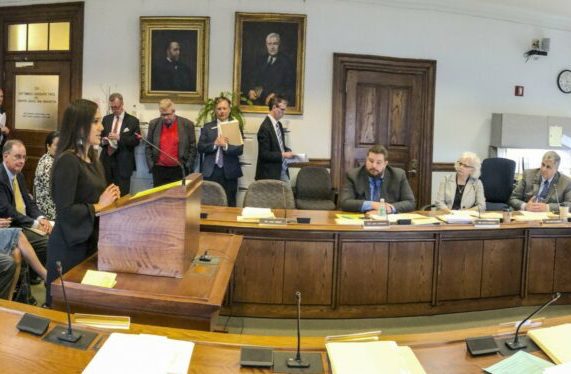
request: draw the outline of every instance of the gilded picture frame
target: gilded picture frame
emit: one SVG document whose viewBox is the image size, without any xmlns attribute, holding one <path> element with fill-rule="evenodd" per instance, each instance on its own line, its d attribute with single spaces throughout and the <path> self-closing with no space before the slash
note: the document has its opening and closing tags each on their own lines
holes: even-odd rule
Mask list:
<svg viewBox="0 0 571 374">
<path fill-rule="evenodd" d="M 240 94 L 250 100 L 253 105 L 242 102 L 241 107 L 242 111 L 256 113 L 268 113 L 267 101 L 274 95 L 278 94 L 288 99 L 288 114 L 303 114 L 304 74 L 305 53 L 306 15 L 270 13 L 244 13 L 236 12 L 235 17 L 235 34 L 234 57 L 233 91 Z"/>
<path fill-rule="evenodd" d="M 140 17 L 141 48 L 140 77 L 140 102 L 157 102 L 161 99 L 167 97 L 171 99 L 176 103 L 204 103 L 208 96 L 208 74 L 210 17 Z"/>
</svg>

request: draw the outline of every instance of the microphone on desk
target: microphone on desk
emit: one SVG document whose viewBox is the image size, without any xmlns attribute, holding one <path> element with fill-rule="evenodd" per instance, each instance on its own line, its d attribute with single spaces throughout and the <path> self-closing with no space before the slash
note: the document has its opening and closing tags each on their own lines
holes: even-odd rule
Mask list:
<svg viewBox="0 0 571 374">
<path fill-rule="evenodd" d="M 297 306 L 297 346 L 296 357 L 287 359 L 287 367 L 292 368 L 306 368 L 310 367 L 310 363 L 302 360 L 300 349 L 300 330 L 301 308 L 301 292 L 296 290 Z"/>
<path fill-rule="evenodd" d="M 176 163 L 181 169 L 182 181 L 182 182 L 183 187 L 186 183 L 186 173 L 184 167 L 180 161 L 150 142 L 146 139 L 139 133 L 135 133 L 135 137 L 139 140 L 141 140 L 146 144 L 150 146 Z"/>
<path fill-rule="evenodd" d="M 65 289 L 63 277 L 62 272 L 62 268 L 61 261 L 56 261 L 56 267 L 58 275 L 61 281 L 62 290 L 63 294 L 64 302 L 66 306 L 66 310 L 68 323 L 67 329 L 63 330 L 57 337 L 58 340 L 67 342 L 72 343 L 76 343 L 82 336 L 82 334 L 78 332 L 74 332 L 72 329 L 71 318 L 70 306 L 67 299 Z"/>
<path fill-rule="evenodd" d="M 521 341 L 518 334 L 520 329 L 525 323 L 527 321 L 533 316 L 539 313 L 549 306 L 549 305 L 553 303 L 559 299 L 561 295 L 559 292 L 556 292 L 550 300 L 545 303 L 533 312 L 526 318 L 518 324 L 515 333 L 513 340 L 509 339 L 505 341 L 505 345 L 511 350 L 516 350 L 524 348 L 527 346 L 527 337 L 522 337 Z"/>
</svg>

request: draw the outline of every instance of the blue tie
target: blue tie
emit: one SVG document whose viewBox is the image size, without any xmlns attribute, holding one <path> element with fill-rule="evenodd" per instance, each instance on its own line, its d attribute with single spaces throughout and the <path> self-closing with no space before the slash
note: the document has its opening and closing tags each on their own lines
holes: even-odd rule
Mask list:
<svg viewBox="0 0 571 374">
<path fill-rule="evenodd" d="M 547 199 L 549 188 L 549 181 L 547 180 L 545 180 L 543 184 L 543 187 L 540 194 L 539 195 L 539 199 L 542 199 L 540 200 L 545 201 Z"/>
<path fill-rule="evenodd" d="M 372 179 L 373 185 L 373 191 L 371 197 L 373 198 L 370 200 L 375 201 L 380 201 L 381 188 L 381 180 L 379 179 Z"/>
</svg>

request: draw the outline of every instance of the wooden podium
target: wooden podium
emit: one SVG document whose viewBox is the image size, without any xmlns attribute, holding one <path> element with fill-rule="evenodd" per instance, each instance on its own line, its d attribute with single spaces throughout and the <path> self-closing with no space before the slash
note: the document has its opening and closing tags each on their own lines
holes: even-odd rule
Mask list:
<svg viewBox="0 0 571 374">
<path fill-rule="evenodd" d="M 98 270 L 182 278 L 198 251 L 200 218 L 202 174 L 194 173 L 186 177 L 186 185 L 165 186 L 152 189 L 133 195 L 126 195 L 98 214 L 100 218 L 98 250 Z"/>
</svg>

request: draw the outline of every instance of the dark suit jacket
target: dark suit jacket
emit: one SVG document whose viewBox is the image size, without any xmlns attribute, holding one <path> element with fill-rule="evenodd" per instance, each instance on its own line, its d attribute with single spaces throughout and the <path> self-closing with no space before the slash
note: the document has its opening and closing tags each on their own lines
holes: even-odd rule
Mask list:
<svg viewBox="0 0 571 374">
<path fill-rule="evenodd" d="M 16 211 L 15 202 L 10 181 L 4 165 L 0 165 L 0 166 L 0 217 L 7 218 L 12 218 L 12 222 L 11 226 L 18 227 L 30 227 L 33 225 L 36 218 L 42 215 L 34 200 L 31 198 L 27 188 L 24 176 L 20 173 L 16 175 L 26 208 L 26 216 Z"/>
<path fill-rule="evenodd" d="M 193 171 L 197 151 L 195 134 L 193 122 L 183 117 L 177 116 L 178 127 L 179 145 L 178 154 L 179 152 L 179 160 L 183 165 L 187 174 Z M 149 123 L 147 138 L 148 141 L 158 147 L 160 147 L 160 140 L 163 123 L 164 121 L 162 117 L 154 119 Z M 147 144 L 145 148 L 147 164 L 149 168 L 149 172 L 152 172 L 152 168 L 158 160 L 159 156 L 159 151 L 153 148 Z"/>
<path fill-rule="evenodd" d="M 196 77 L 191 68 L 181 61 L 170 61 L 165 58 L 160 61 L 152 67 L 152 72 L 151 89 L 161 91 L 196 91 Z"/>
<path fill-rule="evenodd" d="M 134 148 L 140 143 L 135 134 L 140 132 L 139 120 L 135 117 L 125 112 L 124 118 L 121 125 L 120 132 L 120 137 L 118 143 L 118 148 L 110 157 L 107 152 L 108 144 L 102 145 L 102 151 L 100 155 L 100 159 L 103 165 L 106 169 L 110 167 L 111 162 L 111 158 L 116 159 L 119 171 L 119 175 L 123 178 L 129 178 L 136 168 L 134 152 Z M 107 137 L 112 130 L 115 116 L 111 114 L 104 117 L 102 121 L 104 128 L 100 137 Z"/>
<path fill-rule="evenodd" d="M 384 176 L 381 191 L 381 198 L 385 198 L 385 202 L 392 204 L 396 208 L 399 213 L 413 211 L 416 205 L 414 196 L 406 177 L 405 171 L 399 168 L 387 166 L 384 172 Z M 347 171 L 345 183 L 340 196 L 341 209 L 347 211 L 360 211 L 364 201 L 371 201 L 369 178 L 367 170 L 363 166 Z"/>
<path fill-rule="evenodd" d="M 258 144 L 258 154 L 255 180 L 272 179 L 280 180 L 283 160 L 278 139 L 274 130 L 273 124 L 268 116 L 266 116 L 259 129 L 257 134 Z M 280 127 L 285 151 L 290 151 L 292 150 L 285 145 L 285 136 L 282 125 Z"/>
<path fill-rule="evenodd" d="M 533 196 L 537 196 L 541 182 L 541 174 L 539 169 L 534 169 L 530 170 L 526 170 L 523 177 L 518 183 L 513 191 L 509 201 L 509 205 L 516 209 L 520 210 L 523 203 L 527 203 Z M 558 202 L 565 206 L 571 206 L 571 179 L 557 171 L 550 185 L 547 197 L 547 201 L 550 211 L 558 211 L 559 209 Z"/>
<path fill-rule="evenodd" d="M 256 60 L 255 64 L 249 68 L 243 70 L 243 76 L 245 75 L 243 91 L 246 95 L 250 89 L 254 89 L 257 87 L 263 88 L 261 94 L 254 102 L 254 104 L 261 105 L 265 105 L 265 99 L 270 93 L 275 93 L 287 99 L 289 106 L 295 106 L 295 86 L 296 82 L 295 71 L 295 66 L 287 56 L 280 53 L 278 53 L 275 61 L 272 65 L 267 63 L 269 55 L 260 56 Z"/>
<path fill-rule="evenodd" d="M 204 125 L 201 132 L 198 144 L 198 150 L 203 156 L 202 166 L 201 171 L 205 177 L 209 177 L 212 175 L 214 168 L 216 159 L 217 149 L 214 149 L 214 143 L 218 135 L 217 121 L 216 120 Z M 236 179 L 243 176 L 239 161 L 239 156 L 242 155 L 244 146 L 228 145 L 227 150 L 222 149 L 223 153 L 223 166 L 224 174 L 226 179 Z"/>
</svg>

